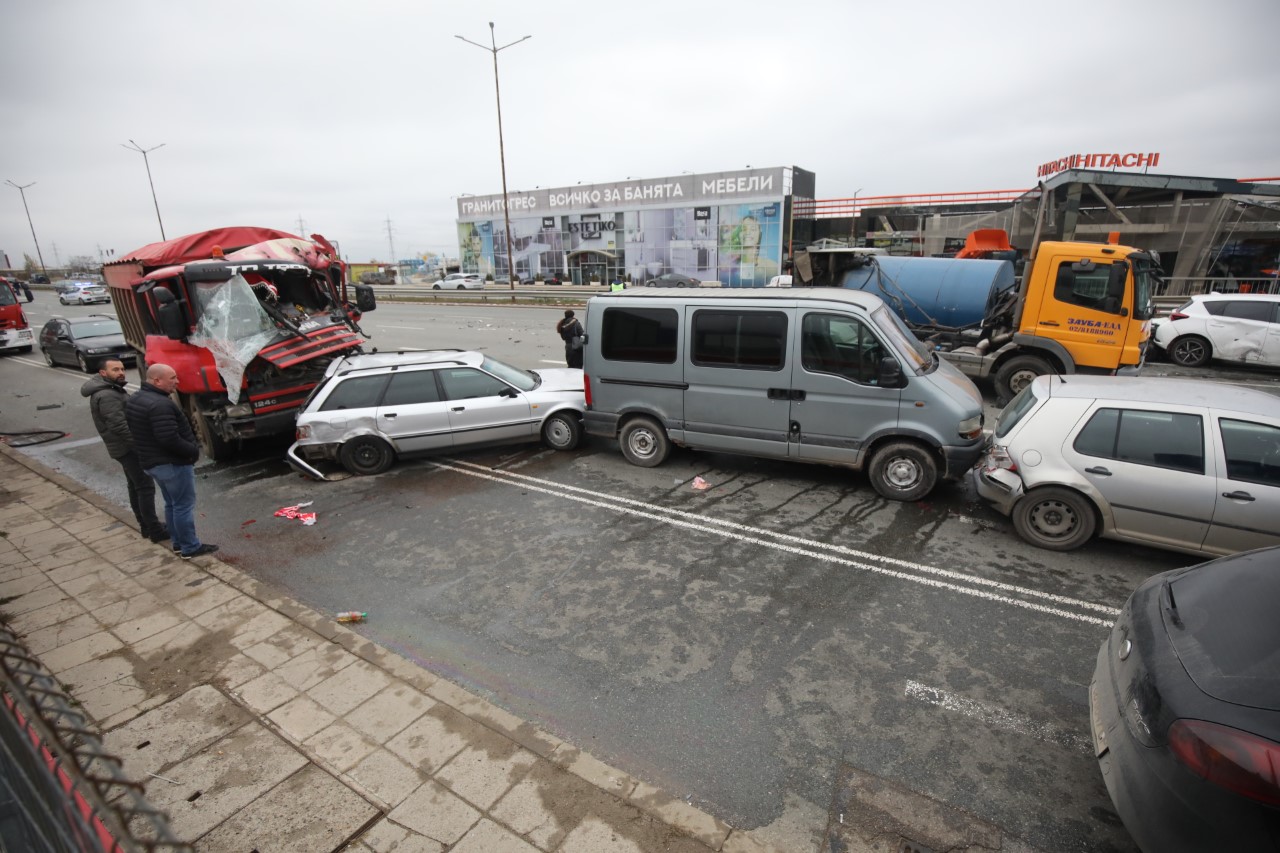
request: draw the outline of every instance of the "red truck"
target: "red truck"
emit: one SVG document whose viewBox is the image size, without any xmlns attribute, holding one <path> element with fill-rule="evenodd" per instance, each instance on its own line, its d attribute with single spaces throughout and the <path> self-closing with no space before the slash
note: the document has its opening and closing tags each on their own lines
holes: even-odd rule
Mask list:
<svg viewBox="0 0 1280 853">
<path fill-rule="evenodd" d="M 353 284 L 354 302 L 348 301 L 347 268 L 332 245 L 318 234 L 308 239 L 270 228 L 226 227 L 143 246 L 104 266 L 103 272 L 127 342 L 139 353 L 138 366 L 144 378 L 147 364 L 166 363 L 178 371 L 177 401 L 188 415 L 204 454 L 213 460 L 225 459 L 240 440 L 293 432 L 296 414 L 333 359 L 361 352 L 364 334 L 357 323 L 362 313 L 377 307 L 371 286 Z"/>
</svg>

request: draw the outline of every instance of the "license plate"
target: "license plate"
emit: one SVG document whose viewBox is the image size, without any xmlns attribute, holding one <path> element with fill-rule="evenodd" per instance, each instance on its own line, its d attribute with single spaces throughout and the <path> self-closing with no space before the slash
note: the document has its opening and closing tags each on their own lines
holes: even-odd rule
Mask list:
<svg viewBox="0 0 1280 853">
<path fill-rule="evenodd" d="M 1100 758 L 1108 751 L 1109 747 L 1106 740 L 1106 734 L 1104 725 L 1101 719 L 1097 687 L 1096 682 L 1091 682 L 1089 690 L 1091 724 L 1094 743 L 1095 757 Z"/>
<path fill-rule="evenodd" d="M 33 340 L 33 334 L 31 330 L 19 330 L 17 337 L 18 340 Z"/>
</svg>

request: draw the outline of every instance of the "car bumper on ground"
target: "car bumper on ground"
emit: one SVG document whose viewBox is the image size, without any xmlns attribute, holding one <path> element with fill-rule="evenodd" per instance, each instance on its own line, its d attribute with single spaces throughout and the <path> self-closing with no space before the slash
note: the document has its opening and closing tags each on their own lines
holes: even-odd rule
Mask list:
<svg viewBox="0 0 1280 853">
<path fill-rule="evenodd" d="M 31 347 L 34 343 L 34 335 L 33 330 L 29 329 L 8 329 L 0 330 L 0 349 L 5 349 L 21 347 Z"/>
<path fill-rule="evenodd" d="M 298 451 L 305 443 L 295 441 L 289 448 L 286 453 L 286 462 L 297 471 L 306 475 L 322 481 L 326 480 L 329 478 L 306 461 Z"/>
<path fill-rule="evenodd" d="M 1013 507 L 1024 494 L 1024 485 L 1020 477 L 1015 473 L 1002 468 L 978 467 L 974 472 L 975 487 L 980 496 L 993 505 L 998 511 L 1007 516 L 1011 514 Z"/>
</svg>

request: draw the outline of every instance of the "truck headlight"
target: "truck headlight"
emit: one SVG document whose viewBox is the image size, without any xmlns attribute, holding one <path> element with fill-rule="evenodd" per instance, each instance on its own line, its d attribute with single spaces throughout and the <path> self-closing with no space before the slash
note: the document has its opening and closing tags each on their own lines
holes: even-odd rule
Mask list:
<svg viewBox="0 0 1280 853">
<path fill-rule="evenodd" d="M 228 417 L 250 417 L 253 413 L 251 405 L 247 403 L 243 403 L 230 406 L 225 410 Z"/>
<path fill-rule="evenodd" d="M 960 436 L 965 439 L 972 439 L 980 437 L 982 433 L 983 418 L 983 414 L 979 413 L 973 417 L 961 421 L 958 426 L 958 432 Z"/>
</svg>

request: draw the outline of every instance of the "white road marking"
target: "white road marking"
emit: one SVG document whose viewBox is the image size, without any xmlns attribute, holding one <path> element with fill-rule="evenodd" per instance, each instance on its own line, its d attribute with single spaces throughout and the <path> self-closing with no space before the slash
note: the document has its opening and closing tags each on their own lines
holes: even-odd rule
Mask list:
<svg viewBox="0 0 1280 853">
<path fill-rule="evenodd" d="M 1093 748 L 1088 738 L 1046 723 L 1038 722 L 1023 714 L 967 698 L 911 680 L 907 680 L 904 694 L 910 698 L 973 718 L 989 728 L 1003 729 L 1090 754 Z"/>
<path fill-rule="evenodd" d="M 62 442 L 55 442 L 29 446 L 23 449 L 39 453 L 56 452 L 74 448 L 102 443 L 101 437 L 94 437 L 70 441 Z"/>
<path fill-rule="evenodd" d="M 676 527 L 694 530 L 874 573 L 1089 624 L 1110 628 L 1111 620 L 1063 608 L 1069 607 L 1115 616 L 1120 611 L 1111 607 L 977 576 L 819 542 L 659 505 L 593 492 L 589 490 L 457 460 L 431 462 L 438 467 L 501 483 L 518 483 L 520 487 L 598 507 L 631 514 Z M 1015 595 L 1052 602 L 1053 606 L 1014 597 Z M 875 566 L 865 560 L 885 564 Z"/>
<path fill-rule="evenodd" d="M 50 368 L 45 362 L 26 357 L 11 357 L 6 361 L 20 363 L 25 365 L 42 368 L 51 376 L 59 376 L 71 379 L 76 380 L 82 383 L 88 379 L 92 375 L 77 372 L 71 373 L 59 368 Z"/>
</svg>

